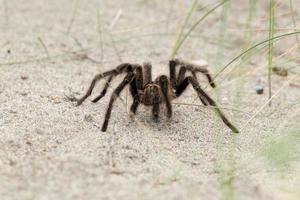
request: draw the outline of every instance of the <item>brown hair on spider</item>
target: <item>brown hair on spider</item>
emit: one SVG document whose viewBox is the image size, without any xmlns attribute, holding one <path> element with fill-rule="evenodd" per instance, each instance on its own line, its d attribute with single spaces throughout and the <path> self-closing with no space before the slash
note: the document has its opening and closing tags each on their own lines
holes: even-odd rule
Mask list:
<svg viewBox="0 0 300 200">
<path fill-rule="evenodd" d="M 92 81 L 88 90 L 84 96 L 77 101 L 78 106 L 82 104 L 91 94 L 93 89 L 98 81 L 103 78 L 108 78 L 105 85 L 99 96 L 91 101 L 95 103 L 104 97 L 111 82 L 118 75 L 125 73 L 126 75 L 120 84 L 116 87 L 112 93 L 101 130 L 104 132 L 107 130 L 108 124 L 110 118 L 113 105 L 115 101 L 119 96 L 125 86 L 129 85 L 130 89 L 130 93 L 133 99 L 130 109 L 131 114 L 135 115 L 140 104 L 147 106 L 152 106 L 152 115 L 155 120 L 158 119 L 160 111 L 160 104 L 164 103 L 167 110 L 167 117 L 172 118 L 172 106 L 171 101 L 176 98 L 180 97 L 189 85 L 192 85 L 200 100 L 205 106 L 212 106 L 225 124 L 235 133 L 239 132 L 237 128 L 228 120 L 212 98 L 201 88 L 196 75 L 198 72 L 205 75 L 210 85 L 214 88 L 215 84 L 207 69 L 198 65 L 186 62 L 179 59 L 174 59 L 169 61 L 169 77 L 165 75 L 159 75 L 153 82 L 152 75 L 152 67 L 150 63 L 144 63 L 143 65 L 126 63 L 120 64 L 114 69 L 96 75 Z M 187 71 L 191 73 L 191 76 L 186 76 Z M 178 73 L 175 68 L 180 67 Z"/>
</svg>

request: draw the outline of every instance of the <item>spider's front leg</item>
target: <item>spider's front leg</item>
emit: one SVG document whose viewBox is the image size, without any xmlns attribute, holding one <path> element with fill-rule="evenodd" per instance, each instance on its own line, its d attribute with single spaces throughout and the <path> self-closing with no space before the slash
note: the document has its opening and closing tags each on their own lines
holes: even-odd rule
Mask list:
<svg viewBox="0 0 300 200">
<path fill-rule="evenodd" d="M 127 63 L 123 63 L 123 64 L 118 65 L 115 69 L 104 72 L 100 74 L 97 74 L 93 79 L 85 95 L 81 98 L 77 100 L 77 106 L 81 105 L 91 94 L 97 82 L 103 78 L 109 76 L 109 78 L 101 94 L 95 99 L 92 101 L 96 102 L 104 96 L 109 85 L 113 77 L 117 76 L 119 74 L 124 72 L 128 72 L 133 71 L 134 66 L 131 64 Z"/>
<path fill-rule="evenodd" d="M 107 110 L 105 115 L 105 119 L 103 123 L 101 131 L 104 132 L 107 130 L 109 120 L 111 116 L 112 107 L 114 102 L 119 96 L 121 92 L 125 87 L 127 84 L 131 83 L 135 76 L 133 72 L 128 72 L 128 73 L 123 80 L 119 85 L 113 92 L 111 96 Z"/>
</svg>

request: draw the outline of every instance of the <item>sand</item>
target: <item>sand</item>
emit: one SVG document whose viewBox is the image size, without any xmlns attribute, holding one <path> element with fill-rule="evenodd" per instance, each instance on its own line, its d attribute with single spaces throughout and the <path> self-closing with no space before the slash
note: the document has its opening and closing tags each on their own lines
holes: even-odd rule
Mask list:
<svg viewBox="0 0 300 200">
<path fill-rule="evenodd" d="M 82 96 L 95 74 L 111 69 L 121 62 L 141 63 L 151 61 L 154 69 L 153 76 L 168 72 L 167 63 L 179 26 L 192 2 L 178 1 L 124 1 L 120 0 L 104 1 L 78 1 L 64 0 L 29 0 L 25 2 L 13 0 L 1 2 L 0 69 L 0 199 L 222 199 L 292 199 L 299 199 L 300 173 L 299 160 L 296 159 L 300 149 L 293 148 L 288 168 L 278 168 L 268 162 L 263 151 L 275 140 L 293 133 L 299 133 L 300 109 L 299 105 L 300 89 L 289 84 L 297 82 L 297 68 L 292 69 L 287 77 L 273 76 L 273 98 L 272 107 L 264 106 L 268 98 L 267 90 L 266 55 L 255 54 L 249 62 L 234 64 L 217 79 L 218 89 L 204 88 L 215 99 L 226 114 L 242 132 L 235 136 L 222 122 L 211 108 L 203 107 L 191 87 L 183 96 L 173 102 L 174 117 L 168 122 L 163 110 L 159 124 L 151 121 L 151 109 L 141 106 L 134 120 L 128 117 L 128 108 L 132 100 L 127 96 L 128 90 L 124 91 L 114 106 L 108 130 L 104 134 L 100 129 L 112 89 L 120 82 L 121 76 L 113 82 L 106 97 L 96 104 L 91 103 L 89 99 L 78 107 L 66 99 L 66 95 Z M 233 13 L 224 23 L 220 22 L 222 18 L 221 9 L 207 19 L 194 33 L 180 51 L 179 56 L 187 60 L 205 59 L 209 64 L 209 70 L 215 75 L 229 61 L 240 52 L 244 37 L 243 24 L 247 18 L 247 6 L 238 1 L 238 5 L 232 5 Z M 266 15 L 267 3 L 259 2 L 255 24 Z M 294 38 L 276 47 L 277 56 L 295 43 Z M 265 88 L 264 95 L 257 95 L 253 87 L 259 79 Z M 227 27 L 222 46 L 217 42 L 222 24 Z M 287 2 L 280 5 L 281 13 L 288 12 Z M 104 83 L 100 82 L 93 93 L 93 97 L 97 95 Z M 283 17 L 280 22 L 288 24 L 289 17 Z M 257 38 L 264 39 L 267 33 L 259 33 Z M 205 79 L 200 77 L 202 86 L 207 86 Z M 194 20 L 204 13 L 197 11 Z M 278 59 L 277 64 L 285 60 Z M 195 105 L 178 105 L 182 103 Z"/>
</svg>

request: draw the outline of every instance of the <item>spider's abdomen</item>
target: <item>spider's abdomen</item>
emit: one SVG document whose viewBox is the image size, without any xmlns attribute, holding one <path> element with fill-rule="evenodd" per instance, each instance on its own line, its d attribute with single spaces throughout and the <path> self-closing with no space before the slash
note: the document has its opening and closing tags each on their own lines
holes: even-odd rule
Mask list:
<svg viewBox="0 0 300 200">
<path fill-rule="evenodd" d="M 159 103 L 159 105 L 162 101 L 162 99 L 159 85 L 155 84 L 149 84 L 145 86 L 143 94 L 140 96 L 140 100 L 144 105 L 149 106 Z"/>
</svg>

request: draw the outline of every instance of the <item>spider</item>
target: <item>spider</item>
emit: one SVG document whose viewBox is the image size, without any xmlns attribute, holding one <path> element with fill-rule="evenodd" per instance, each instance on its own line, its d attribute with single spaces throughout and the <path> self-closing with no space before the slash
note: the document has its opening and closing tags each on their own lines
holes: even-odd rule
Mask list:
<svg viewBox="0 0 300 200">
<path fill-rule="evenodd" d="M 165 104 L 166 108 L 166 116 L 171 119 L 172 115 L 172 106 L 171 101 L 181 96 L 181 95 L 186 89 L 189 84 L 191 84 L 198 96 L 201 102 L 206 106 L 212 106 L 225 124 L 235 133 L 239 132 L 237 128 L 227 119 L 216 103 L 200 86 L 196 75 L 198 72 L 204 74 L 208 80 L 210 86 L 214 88 L 215 84 L 207 69 L 198 65 L 186 62 L 179 59 L 174 59 L 169 61 L 169 78 L 165 75 L 159 75 L 153 82 L 152 77 L 152 65 L 149 63 L 144 63 L 143 65 L 126 63 L 120 64 L 114 69 L 96 75 L 93 79 L 85 95 L 81 98 L 77 100 L 77 106 L 81 105 L 91 94 L 96 84 L 100 79 L 107 78 L 106 84 L 105 85 L 99 96 L 92 100 L 93 104 L 97 102 L 103 97 L 104 97 L 111 82 L 118 75 L 125 73 L 126 75 L 122 81 L 114 90 L 110 98 L 109 103 L 101 130 L 104 133 L 107 129 L 112 110 L 113 105 L 115 101 L 119 96 L 123 89 L 128 85 L 130 86 L 130 93 L 133 99 L 130 109 L 131 116 L 135 115 L 140 104 L 144 104 L 146 106 L 152 106 L 152 116 L 155 121 L 157 121 L 160 113 L 160 104 Z M 186 76 L 186 72 L 190 72 L 192 76 Z M 180 67 L 178 74 L 175 68 Z"/>
</svg>

